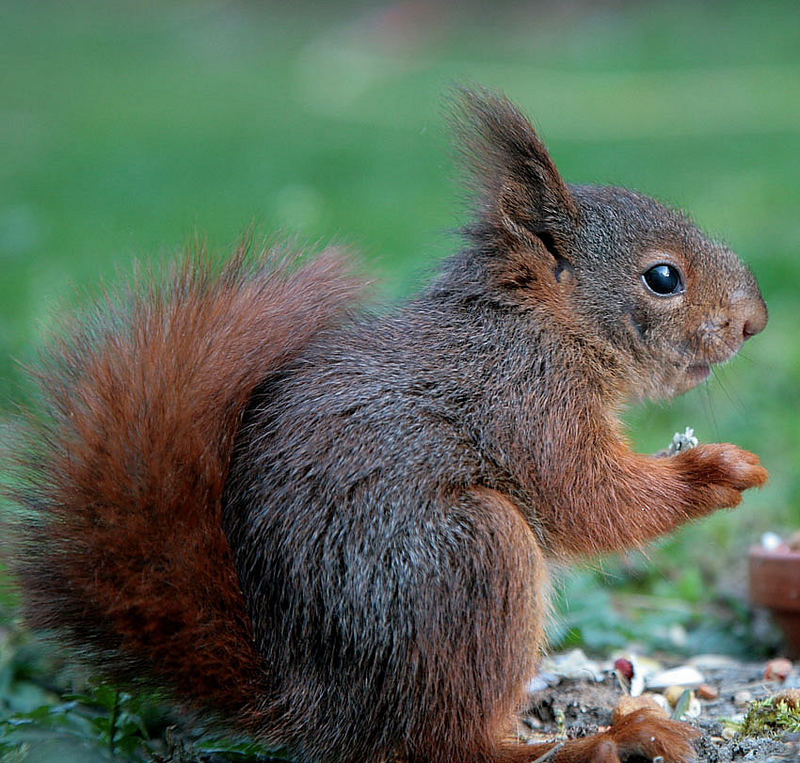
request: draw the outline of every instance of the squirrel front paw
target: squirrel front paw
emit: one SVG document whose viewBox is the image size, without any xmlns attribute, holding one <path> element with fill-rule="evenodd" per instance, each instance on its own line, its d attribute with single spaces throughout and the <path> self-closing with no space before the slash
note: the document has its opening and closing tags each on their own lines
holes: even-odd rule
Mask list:
<svg viewBox="0 0 800 763">
<path fill-rule="evenodd" d="M 701 513 L 738 505 L 742 499 L 742 492 L 747 489 L 762 486 L 767 480 L 769 476 L 768 472 L 761 464 L 758 456 L 729 443 L 714 443 L 701 445 L 680 453 L 674 457 L 674 463 L 680 470 L 692 493 L 690 500 Z"/>
</svg>

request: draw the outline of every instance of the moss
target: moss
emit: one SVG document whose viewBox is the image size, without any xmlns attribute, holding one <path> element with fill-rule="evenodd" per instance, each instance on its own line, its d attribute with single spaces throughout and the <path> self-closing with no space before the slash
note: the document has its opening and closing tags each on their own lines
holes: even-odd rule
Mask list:
<svg viewBox="0 0 800 763">
<path fill-rule="evenodd" d="M 800 732 L 800 690 L 786 690 L 776 694 L 771 697 L 751 703 L 741 727 L 741 734 L 749 737 L 778 736 L 788 732 Z"/>
</svg>

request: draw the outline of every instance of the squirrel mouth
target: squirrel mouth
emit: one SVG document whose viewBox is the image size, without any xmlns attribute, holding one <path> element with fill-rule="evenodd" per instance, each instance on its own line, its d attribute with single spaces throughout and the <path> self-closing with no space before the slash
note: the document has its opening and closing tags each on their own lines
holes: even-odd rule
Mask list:
<svg viewBox="0 0 800 763">
<path fill-rule="evenodd" d="M 693 383 L 698 383 L 707 379 L 711 372 L 711 368 L 710 364 L 697 364 L 691 365 L 687 368 L 687 375 Z"/>
</svg>

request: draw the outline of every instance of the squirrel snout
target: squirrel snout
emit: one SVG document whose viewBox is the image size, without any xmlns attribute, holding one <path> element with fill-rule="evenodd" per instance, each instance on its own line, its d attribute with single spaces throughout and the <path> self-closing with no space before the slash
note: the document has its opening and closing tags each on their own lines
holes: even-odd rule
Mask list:
<svg viewBox="0 0 800 763">
<path fill-rule="evenodd" d="M 742 324 L 742 340 L 745 341 L 751 337 L 761 332 L 766 326 L 768 318 L 768 314 L 766 306 L 760 295 L 755 298 L 748 298 L 738 305 L 738 310 Z"/>
</svg>

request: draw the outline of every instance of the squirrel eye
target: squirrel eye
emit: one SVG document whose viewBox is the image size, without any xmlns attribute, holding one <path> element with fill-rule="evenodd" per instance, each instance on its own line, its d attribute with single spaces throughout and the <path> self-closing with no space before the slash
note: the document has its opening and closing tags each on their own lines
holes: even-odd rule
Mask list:
<svg viewBox="0 0 800 763">
<path fill-rule="evenodd" d="M 643 279 L 648 288 L 656 294 L 662 296 L 675 295 L 681 293 L 684 289 L 681 275 L 677 268 L 667 263 L 661 263 L 652 267 L 643 274 Z"/>
</svg>

